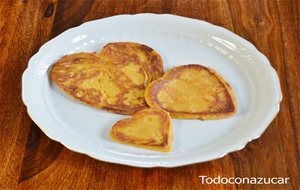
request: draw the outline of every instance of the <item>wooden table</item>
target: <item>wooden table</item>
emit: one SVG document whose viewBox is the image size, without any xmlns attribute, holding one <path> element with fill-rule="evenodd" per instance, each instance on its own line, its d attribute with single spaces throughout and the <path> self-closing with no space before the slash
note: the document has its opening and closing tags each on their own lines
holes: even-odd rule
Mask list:
<svg viewBox="0 0 300 190">
<path fill-rule="evenodd" d="M 74 1 L 27 0 L 0 0 L 0 7 L 0 100 L 1 104 L 0 115 L 0 189 L 132 189 L 281 189 L 300 189 L 300 124 L 300 56 L 299 19 L 300 1 L 280 0 L 276 1 L 256 0 L 240 0 L 214 0 L 210 1 L 188 0 L 112 0 L 87 1 L 81 0 Z M 215 161 L 170 169 L 163 168 L 143 169 L 102 162 L 71 151 L 44 135 L 29 117 L 21 98 L 21 76 L 27 65 L 29 58 L 36 53 L 41 45 L 62 32 L 87 21 L 119 14 L 133 14 L 142 12 L 163 13 L 175 14 L 207 21 L 226 28 L 234 32 L 253 43 L 256 47 L 268 57 L 272 65 L 279 73 L 283 96 L 280 113 L 265 132 L 261 138 L 250 143 L 242 150 L 228 155 Z M 224 177 L 290 177 L 287 185 L 251 185 L 247 184 L 233 185 L 212 185 L 202 184 L 199 175 L 214 177 L 220 175 Z"/>
</svg>

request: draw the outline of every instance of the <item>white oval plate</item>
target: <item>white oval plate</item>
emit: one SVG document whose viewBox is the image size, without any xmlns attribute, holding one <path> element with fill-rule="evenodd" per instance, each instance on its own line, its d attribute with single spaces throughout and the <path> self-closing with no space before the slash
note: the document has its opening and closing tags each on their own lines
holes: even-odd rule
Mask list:
<svg viewBox="0 0 300 190">
<path fill-rule="evenodd" d="M 43 45 L 38 52 L 30 59 L 28 67 L 22 77 L 22 96 L 30 116 L 46 135 L 52 139 L 61 143 L 71 150 L 88 155 L 96 159 L 109 162 L 141 167 L 172 167 L 207 161 L 219 158 L 228 153 L 242 149 L 248 142 L 259 137 L 264 131 L 279 111 L 279 104 L 281 100 L 281 93 L 278 76 L 265 56 L 258 51 L 252 44 L 226 29 L 198 20 L 171 15 L 139 14 L 135 15 L 120 15 L 88 22 L 77 27 L 68 30 Z M 74 100 L 63 93 L 49 78 L 49 69 L 52 64 L 61 57 L 66 54 L 85 51 L 90 52 L 99 51 L 107 42 L 130 41 L 145 44 L 157 50 L 163 58 L 165 70 L 175 66 L 187 64 L 200 64 L 213 68 L 223 76 L 231 85 L 237 97 L 238 107 L 238 113 L 232 118 L 210 121 L 172 119 L 174 134 L 174 143 L 173 150 L 168 153 L 155 152 L 116 143 L 109 138 L 109 132 L 113 124 L 117 121 L 128 116 L 114 114 L 87 106 Z"/>
</svg>

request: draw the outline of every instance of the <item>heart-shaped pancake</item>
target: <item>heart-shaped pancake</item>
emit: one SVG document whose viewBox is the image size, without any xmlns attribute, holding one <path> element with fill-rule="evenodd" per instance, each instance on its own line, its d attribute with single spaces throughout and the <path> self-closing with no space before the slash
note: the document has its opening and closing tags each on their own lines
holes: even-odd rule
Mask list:
<svg viewBox="0 0 300 190">
<path fill-rule="evenodd" d="M 152 81 L 163 75 L 163 66 L 161 57 L 151 48 L 141 44 L 126 42 L 119 42 L 117 43 L 110 43 L 105 46 L 99 54 L 93 53 L 80 53 L 64 56 L 53 65 L 50 74 L 53 81 L 65 92 L 78 100 L 91 106 L 117 113 L 132 115 L 137 111 L 148 107 L 144 98 L 144 92 L 147 85 Z"/>
<path fill-rule="evenodd" d="M 116 42 L 112 43 L 107 43 L 101 51 L 99 55 L 100 59 L 109 64 L 113 66 L 117 66 L 118 68 L 122 68 L 127 75 L 127 76 L 131 77 L 133 81 L 138 80 L 133 77 L 140 73 L 133 72 L 135 68 L 137 70 L 141 73 L 146 72 L 147 76 L 148 77 L 146 81 L 141 79 L 140 81 L 137 81 L 137 84 L 141 84 L 142 82 L 146 82 L 148 86 L 148 84 L 152 81 L 162 77 L 163 73 L 163 65 L 162 60 L 159 54 L 151 48 L 145 45 L 131 42 Z M 136 78 L 141 78 L 140 76 Z"/>
<path fill-rule="evenodd" d="M 231 116 L 236 113 L 237 107 L 235 95 L 230 85 L 214 70 L 200 65 L 190 65 L 186 65 L 173 68 L 165 73 L 163 77 L 153 82 L 146 88 L 145 95 L 146 101 L 151 108 L 160 108 L 168 111 L 173 118 L 194 119 L 217 119 Z"/>
<path fill-rule="evenodd" d="M 171 119 L 169 113 L 165 111 L 160 109 L 149 108 L 147 109 L 141 110 L 135 113 L 133 117 L 129 118 L 123 119 L 114 124 L 111 130 L 110 135 L 113 140 L 122 143 L 139 147 L 144 148 L 166 152 L 171 150 L 172 146 L 172 139 L 173 137 L 172 132 Z"/>
</svg>

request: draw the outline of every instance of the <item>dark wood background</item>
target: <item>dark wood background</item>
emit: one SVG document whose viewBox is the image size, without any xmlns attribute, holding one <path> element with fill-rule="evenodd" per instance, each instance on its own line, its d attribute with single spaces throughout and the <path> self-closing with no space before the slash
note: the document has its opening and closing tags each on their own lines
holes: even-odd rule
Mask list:
<svg viewBox="0 0 300 190">
<path fill-rule="evenodd" d="M 0 144 L 0 189 L 289 189 L 293 190 L 300 189 L 300 127 L 300 61 L 299 18 L 300 0 L 283 0 L 274 1 L 258 0 L 155 0 L 101 0 L 97 1 L 87 0 L 68 1 L 34 0 L 0 0 Z M 233 153 L 214 161 L 182 167 L 168 169 L 164 168 L 144 169 L 125 166 L 97 161 L 86 156 L 70 151 L 58 143 L 51 140 L 45 136 L 29 117 L 21 98 L 21 76 L 27 65 L 29 58 L 36 53 L 41 45 L 62 32 L 87 21 L 119 14 L 133 14 L 142 12 L 163 13 L 170 13 L 203 20 L 222 26 L 234 32 L 253 43 L 256 47 L 268 57 L 272 65 L 279 73 L 283 96 L 280 113 L 265 132 L 262 137 L 248 144 L 243 150 Z M 281 176 L 290 178 L 288 185 L 206 185 L 200 183 L 199 175 L 214 177 L 220 175 L 226 177 L 276 177 Z"/>
</svg>

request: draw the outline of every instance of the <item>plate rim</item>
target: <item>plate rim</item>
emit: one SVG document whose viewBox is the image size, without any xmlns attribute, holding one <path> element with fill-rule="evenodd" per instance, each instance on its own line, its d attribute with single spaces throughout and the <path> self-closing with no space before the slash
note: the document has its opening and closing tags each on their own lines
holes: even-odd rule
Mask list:
<svg viewBox="0 0 300 190">
<path fill-rule="evenodd" d="M 83 23 L 78 26 L 70 28 L 61 33 L 55 37 L 49 40 L 41 46 L 37 52 L 32 56 L 28 62 L 28 66 L 23 73 L 22 78 L 22 98 L 23 102 L 27 108 L 27 112 L 30 117 L 35 124 L 51 139 L 61 144 L 70 150 L 79 153 L 84 154 L 97 160 L 103 161 L 111 163 L 120 164 L 137 167 L 149 168 L 156 167 L 177 167 L 192 164 L 206 162 L 218 159 L 230 153 L 238 151 L 242 149 L 250 142 L 260 137 L 268 127 L 278 113 L 280 109 L 280 103 L 282 99 L 282 95 L 280 83 L 278 75 L 276 71 L 272 66 L 266 56 L 259 51 L 252 43 L 229 30 L 220 26 L 215 25 L 205 21 L 197 19 L 180 16 L 172 14 L 166 14 L 144 13 L 140 13 L 138 14 L 122 14 L 93 20 Z M 26 97 L 24 87 L 26 82 L 26 78 L 29 73 L 30 68 L 32 68 L 34 63 L 35 58 L 42 52 L 49 42 L 54 41 L 60 38 L 67 33 L 74 30 L 78 30 L 85 25 L 91 24 L 98 21 L 102 20 L 106 20 L 113 19 L 117 17 L 125 17 L 132 16 L 153 16 L 164 17 L 164 16 L 196 21 L 198 22 L 223 31 L 237 39 L 244 45 L 248 47 L 256 54 L 263 63 L 260 63 L 265 65 L 265 69 L 272 74 L 272 80 L 274 87 L 278 93 L 276 102 L 273 107 L 272 114 L 267 122 L 266 126 L 259 128 L 261 129 L 258 135 L 252 135 L 251 138 L 247 138 L 239 147 L 233 148 L 231 147 L 229 151 L 227 151 L 216 157 L 208 160 L 202 161 L 197 161 L 197 159 L 193 159 L 188 161 L 184 161 L 178 162 L 172 164 L 172 162 L 164 163 L 158 161 L 156 162 L 152 162 L 148 164 L 131 162 L 127 160 L 122 160 L 104 156 L 105 152 L 100 158 L 93 154 L 88 152 L 88 148 L 84 151 L 76 149 L 65 142 L 57 136 L 52 135 L 42 127 L 41 128 L 38 116 L 35 117 L 33 113 L 30 109 L 30 102 Z"/>
</svg>

